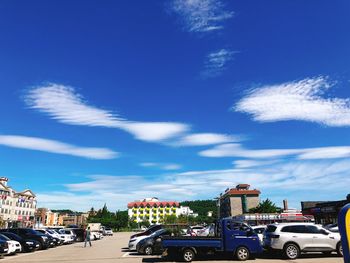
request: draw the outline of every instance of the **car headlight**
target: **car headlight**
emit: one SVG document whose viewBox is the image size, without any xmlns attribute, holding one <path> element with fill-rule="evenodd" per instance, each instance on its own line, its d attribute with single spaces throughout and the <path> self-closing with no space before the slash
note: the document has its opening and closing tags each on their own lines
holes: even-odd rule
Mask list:
<svg viewBox="0 0 350 263">
<path fill-rule="evenodd" d="M 26 242 L 25 243 L 29 245 L 33 245 L 35 243 L 28 241 Z"/>
<path fill-rule="evenodd" d="M 132 239 L 128 242 L 130 243 L 136 241 L 136 239 Z"/>
<path fill-rule="evenodd" d="M 42 238 L 44 241 L 48 239 L 46 236 L 42 236 Z"/>
</svg>

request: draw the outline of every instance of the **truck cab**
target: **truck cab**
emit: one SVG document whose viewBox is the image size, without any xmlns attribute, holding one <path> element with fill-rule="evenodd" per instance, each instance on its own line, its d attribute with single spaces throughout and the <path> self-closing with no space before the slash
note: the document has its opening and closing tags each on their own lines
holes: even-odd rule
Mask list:
<svg viewBox="0 0 350 263">
<path fill-rule="evenodd" d="M 162 238 L 162 245 L 165 250 L 164 255 L 182 255 L 182 260 L 189 262 L 193 260 L 198 255 L 227 253 L 233 256 L 238 260 L 243 261 L 249 259 L 251 255 L 261 253 L 263 249 L 260 243 L 259 238 L 252 228 L 246 224 L 242 222 L 235 221 L 231 218 L 226 218 L 219 220 L 216 224 L 216 233 L 214 237 L 202 237 L 184 236 L 174 237 L 170 236 Z"/>
</svg>

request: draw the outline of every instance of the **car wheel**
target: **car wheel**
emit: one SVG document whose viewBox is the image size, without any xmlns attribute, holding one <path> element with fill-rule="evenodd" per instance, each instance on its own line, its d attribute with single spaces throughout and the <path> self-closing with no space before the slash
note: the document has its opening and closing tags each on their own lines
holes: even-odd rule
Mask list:
<svg viewBox="0 0 350 263">
<path fill-rule="evenodd" d="M 250 255 L 250 254 L 249 250 L 245 247 L 238 247 L 236 250 L 235 255 L 237 259 L 237 260 L 241 261 L 245 261 L 249 259 Z"/>
<path fill-rule="evenodd" d="M 151 246 L 147 246 L 144 250 L 144 253 L 147 255 L 152 255 L 153 254 L 153 250 Z"/>
<path fill-rule="evenodd" d="M 337 246 L 337 254 L 342 257 L 343 257 L 343 253 L 342 244 L 339 242 Z"/>
<path fill-rule="evenodd" d="M 194 260 L 195 256 L 195 254 L 193 250 L 191 249 L 185 249 L 183 252 L 183 260 L 186 262 L 190 262 Z"/>
<path fill-rule="evenodd" d="M 298 246 L 296 244 L 290 243 L 286 245 L 285 244 L 284 250 L 284 252 L 285 256 L 289 259 L 293 259 L 291 260 L 298 258 L 300 254 L 300 250 Z"/>
</svg>

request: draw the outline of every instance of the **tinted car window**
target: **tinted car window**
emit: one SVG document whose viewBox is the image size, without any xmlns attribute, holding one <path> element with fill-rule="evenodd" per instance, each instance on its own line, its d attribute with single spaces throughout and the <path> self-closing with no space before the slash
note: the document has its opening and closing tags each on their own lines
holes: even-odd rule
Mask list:
<svg viewBox="0 0 350 263">
<path fill-rule="evenodd" d="M 278 228 L 276 227 L 278 226 L 271 225 L 267 226 L 267 227 L 265 231 L 268 233 L 272 233 L 276 231 L 275 230 Z M 283 228 L 282 231 L 283 233 Z"/>
<path fill-rule="evenodd" d="M 306 226 L 306 229 L 307 233 L 317 234 L 321 232 L 320 229 L 315 226 L 311 225 L 310 226 Z"/>
<path fill-rule="evenodd" d="M 13 240 L 20 241 L 22 240 L 22 238 L 15 234 L 6 232 L 3 234 L 5 235 L 9 238 Z"/>
<path fill-rule="evenodd" d="M 304 225 L 296 225 L 292 226 L 287 226 L 282 228 L 281 232 L 299 233 L 308 233 L 308 231 Z"/>
<path fill-rule="evenodd" d="M 0 240 L 9 241 L 10 239 L 4 235 L 0 234 Z"/>
</svg>

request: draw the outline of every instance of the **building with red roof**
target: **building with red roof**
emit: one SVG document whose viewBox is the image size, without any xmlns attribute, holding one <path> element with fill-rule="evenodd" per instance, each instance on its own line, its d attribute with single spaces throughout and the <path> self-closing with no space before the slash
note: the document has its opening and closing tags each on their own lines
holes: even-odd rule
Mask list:
<svg viewBox="0 0 350 263">
<path fill-rule="evenodd" d="M 162 222 L 166 216 L 170 216 L 172 215 L 179 216 L 181 213 L 180 206 L 179 202 L 173 201 L 161 201 L 157 198 L 153 197 L 154 198 L 147 198 L 128 203 L 128 212 L 129 218 L 135 222 L 140 223 L 138 222 L 148 221 L 152 224 L 158 224 Z"/>
</svg>

